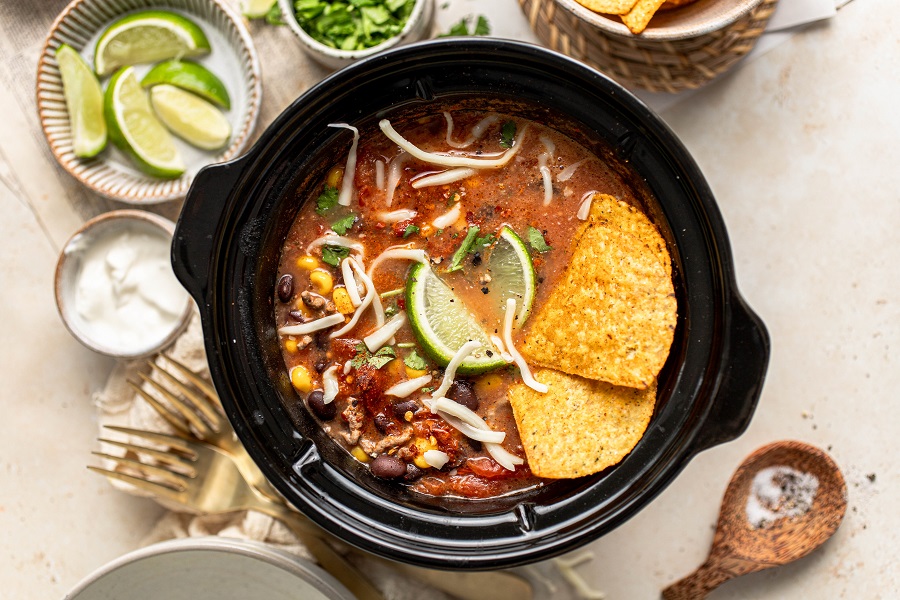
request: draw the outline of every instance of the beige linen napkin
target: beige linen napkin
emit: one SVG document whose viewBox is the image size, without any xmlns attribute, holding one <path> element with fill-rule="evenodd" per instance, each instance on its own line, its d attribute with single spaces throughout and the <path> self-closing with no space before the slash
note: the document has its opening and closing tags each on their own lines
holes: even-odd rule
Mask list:
<svg viewBox="0 0 900 600">
<path fill-rule="evenodd" d="M 223 515 L 197 515 L 180 512 L 164 500 L 153 498 L 160 504 L 170 510 L 155 525 L 143 542 L 149 544 L 170 539 L 211 535 L 260 541 L 307 559 L 312 558 L 304 546 L 285 525 L 276 519 L 253 511 L 246 511 Z M 126 380 L 138 381 L 138 373 L 150 370 L 144 361 L 120 362 L 112 371 L 104 388 L 93 397 L 100 412 L 99 421 L 101 437 L 124 440 L 128 437 L 105 428 L 107 424 L 151 431 L 172 432 L 171 426 L 146 402 L 137 396 Z M 419 582 L 403 577 L 381 561 L 353 552 L 347 557 L 359 567 L 382 592 L 387 600 L 449 600 L 450 596 Z M 185 331 L 166 352 L 171 356 L 207 379 L 209 378 L 199 314 L 195 313 Z M 121 482 L 110 480 L 113 486 L 128 493 L 144 495 L 141 491 Z M 163 400 L 149 385 L 144 384 L 143 389 L 153 396 Z M 114 454 L 122 451 L 105 444 L 102 451 Z M 347 547 L 339 547 L 339 551 L 346 553 Z M 150 377 L 154 379 L 159 377 L 155 372 Z"/>
</svg>

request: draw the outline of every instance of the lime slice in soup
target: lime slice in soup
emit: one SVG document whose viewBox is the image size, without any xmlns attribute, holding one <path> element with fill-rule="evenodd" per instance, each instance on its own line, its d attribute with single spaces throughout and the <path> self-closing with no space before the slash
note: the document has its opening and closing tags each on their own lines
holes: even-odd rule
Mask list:
<svg viewBox="0 0 900 600">
<path fill-rule="evenodd" d="M 536 276 L 531 256 L 524 241 L 508 226 L 503 226 L 500 231 L 498 238 L 491 250 L 487 262 L 487 268 L 492 280 L 488 286 L 487 299 L 493 308 L 504 314 L 507 299 L 514 298 L 518 309 L 513 327 L 519 328 L 530 314 L 535 296 Z"/>
<path fill-rule="evenodd" d="M 173 12 L 151 10 L 136 13 L 126 16 L 110 25 L 103 33 L 96 44 L 94 59 L 95 70 L 99 76 L 108 75 L 121 66 L 153 62 L 174 58 L 192 57 L 207 54 L 210 50 L 210 45 L 206 36 L 198 25 L 189 19 Z"/>
<path fill-rule="evenodd" d="M 156 65 L 141 79 L 141 85 L 146 88 L 161 84 L 170 84 L 195 94 L 226 109 L 230 108 L 230 97 L 224 84 L 217 76 L 201 65 L 193 62 L 177 60 L 169 60 Z"/>
<path fill-rule="evenodd" d="M 82 57 L 69 45 L 63 44 L 56 50 L 56 57 L 63 83 L 65 98 L 71 126 L 73 150 L 76 156 L 87 158 L 95 156 L 104 148 L 107 142 L 107 129 L 103 114 L 103 93 L 97 78 Z"/>
<path fill-rule="evenodd" d="M 104 111 L 110 138 L 117 146 L 130 155 L 144 172 L 158 177 L 175 178 L 184 173 L 185 166 L 179 154 L 172 137 L 154 113 L 146 94 L 135 76 L 133 67 L 126 67 L 117 72 L 109 81 L 104 100 Z"/>
<path fill-rule="evenodd" d="M 428 265 L 417 262 L 409 273 L 405 291 L 408 316 L 413 332 L 425 352 L 440 365 L 446 366 L 461 347 L 470 340 L 479 341 L 483 346 L 467 357 L 456 371 L 461 374 L 479 374 L 506 365 L 485 331 L 479 326 L 477 320 L 450 287 L 438 277 Z"/>
<path fill-rule="evenodd" d="M 172 85 L 162 84 L 151 88 L 151 103 L 160 120 L 176 135 L 196 147 L 207 150 L 213 150 L 223 147 L 227 142 L 231 134 L 230 124 L 221 111 L 210 103 L 200 97 Z"/>
</svg>

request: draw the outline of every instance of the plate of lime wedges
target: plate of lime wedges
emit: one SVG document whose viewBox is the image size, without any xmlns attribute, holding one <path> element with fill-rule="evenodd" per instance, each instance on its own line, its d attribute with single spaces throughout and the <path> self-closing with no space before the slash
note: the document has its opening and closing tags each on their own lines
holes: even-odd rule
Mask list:
<svg viewBox="0 0 900 600">
<path fill-rule="evenodd" d="M 149 204 L 184 198 L 196 173 L 207 164 L 225 161 L 238 155 L 246 146 L 257 121 L 261 100 L 261 75 L 256 51 L 240 15 L 223 0 L 166 0 L 165 7 L 148 0 L 75 0 L 58 16 L 45 42 L 38 66 L 37 101 L 41 124 L 53 154 L 66 171 L 95 192 L 112 199 L 134 204 Z"/>
</svg>

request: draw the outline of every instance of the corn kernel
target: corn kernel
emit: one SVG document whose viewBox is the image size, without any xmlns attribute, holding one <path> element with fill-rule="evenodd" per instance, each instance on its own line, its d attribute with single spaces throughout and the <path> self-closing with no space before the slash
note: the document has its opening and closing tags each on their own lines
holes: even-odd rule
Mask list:
<svg viewBox="0 0 900 600">
<path fill-rule="evenodd" d="M 292 384 L 296 390 L 302 393 L 307 393 L 313 390 L 313 382 L 310 373 L 306 367 L 302 365 L 298 365 L 293 368 L 290 373 L 290 376 Z"/>
<path fill-rule="evenodd" d="M 364 463 L 368 463 L 372 458 L 364 451 L 359 446 L 355 446 L 351 451 L 352 456 L 359 461 Z"/>
<path fill-rule="evenodd" d="M 308 255 L 299 257 L 296 261 L 296 266 L 299 268 L 312 271 L 314 269 L 318 268 L 320 265 L 319 261 L 315 257 Z"/>
<path fill-rule="evenodd" d="M 413 443 L 417 449 L 417 453 L 413 460 L 414 464 L 418 467 L 424 469 L 430 468 L 430 465 L 424 460 L 424 453 L 429 450 L 433 450 L 437 449 L 437 440 L 431 435 L 429 439 L 415 438 Z"/>
<path fill-rule="evenodd" d="M 412 369 L 406 365 L 405 372 L 408 379 L 412 379 L 426 375 L 429 372 L 426 370 L 418 370 Z"/>
<path fill-rule="evenodd" d="M 310 281 L 320 295 L 326 295 L 331 293 L 333 288 L 333 279 L 330 273 L 322 269 L 315 269 L 310 275 Z"/>
<path fill-rule="evenodd" d="M 414 464 L 421 469 L 427 469 L 431 467 L 424 459 L 423 452 L 415 456 L 413 460 Z"/>
<path fill-rule="evenodd" d="M 342 314 L 352 314 L 355 310 L 350 298 L 349 294 L 345 287 L 336 287 L 333 292 L 332 298 L 336 308 Z"/>
<path fill-rule="evenodd" d="M 295 308 L 301 312 L 304 316 L 313 318 L 314 314 L 308 306 L 303 302 L 302 298 L 298 298 L 295 304 Z"/>
<path fill-rule="evenodd" d="M 298 345 L 296 340 L 292 339 L 287 339 L 284 343 L 284 347 L 287 352 L 292 353 L 296 353 L 298 350 Z"/>
<path fill-rule="evenodd" d="M 502 384 L 502 378 L 497 373 L 492 373 L 479 378 L 475 381 L 475 392 L 480 396 L 487 396 L 495 390 L 499 389 Z"/>
<path fill-rule="evenodd" d="M 341 185 L 344 173 L 344 168 L 341 166 L 334 166 L 328 173 L 326 179 L 326 184 L 331 187 L 335 188 L 339 188 Z"/>
<path fill-rule="evenodd" d="M 433 233 L 434 229 L 431 225 L 425 224 L 426 225 L 422 225 L 420 229 L 419 234 L 424 237 L 428 237 Z"/>
</svg>

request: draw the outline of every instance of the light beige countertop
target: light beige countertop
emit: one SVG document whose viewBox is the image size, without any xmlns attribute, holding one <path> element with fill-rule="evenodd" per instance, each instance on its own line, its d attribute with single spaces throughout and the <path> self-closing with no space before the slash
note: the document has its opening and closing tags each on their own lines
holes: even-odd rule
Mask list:
<svg viewBox="0 0 900 600">
<path fill-rule="evenodd" d="M 896 598 L 900 589 L 898 485 L 892 473 L 900 445 L 900 413 L 895 406 L 900 383 L 900 182 L 900 109 L 900 5 L 894 0 L 854 0 L 831 19 L 810 27 L 661 113 L 690 150 L 709 180 L 729 229 L 740 290 L 767 325 L 773 342 L 771 360 L 761 400 L 748 431 L 739 440 L 701 453 L 660 497 L 625 525 L 587 547 L 595 560 L 578 568 L 580 575 L 613 600 L 657 598 L 662 587 L 696 568 L 707 554 L 724 486 L 745 455 L 767 442 L 795 438 L 828 449 L 846 474 L 849 490 L 849 511 L 837 535 L 815 554 L 794 564 L 731 581 L 710 597 L 719 599 Z M 0 319 L 0 407 L 0 597 L 12 599 L 59 598 L 89 571 L 136 547 L 162 511 L 153 502 L 124 495 L 85 468 L 96 446 L 97 416 L 90 395 L 101 386 L 113 363 L 81 347 L 60 324 L 53 299 L 53 274 L 59 248 L 84 219 L 118 206 L 84 191 L 54 163 L 38 127 L 33 101 L 34 73 L 43 33 L 65 3 L 0 0 L 0 132 Z M 267 78 L 262 123 L 272 120 L 285 103 L 324 74 L 301 55 L 287 31 L 252 25 Z M 498 35 L 533 40 L 515 0 L 455 0 L 444 10 L 438 0 L 439 25 L 468 13 L 488 13 Z M 297 65 L 298 81 L 277 80 L 274 59 Z M 163 207 L 158 210 L 174 218 L 177 206 Z"/>
</svg>

